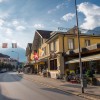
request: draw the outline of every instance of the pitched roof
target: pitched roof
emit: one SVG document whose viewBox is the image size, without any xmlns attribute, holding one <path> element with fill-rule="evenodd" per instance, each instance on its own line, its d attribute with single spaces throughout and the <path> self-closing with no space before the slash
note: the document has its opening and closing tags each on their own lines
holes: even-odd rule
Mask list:
<svg viewBox="0 0 100 100">
<path fill-rule="evenodd" d="M 32 47 L 32 43 L 28 43 L 29 48 L 31 49 Z"/>
<path fill-rule="evenodd" d="M 43 38 L 48 39 L 50 37 L 50 33 L 53 31 L 41 30 L 37 30 L 37 31 Z"/>
<path fill-rule="evenodd" d="M 28 43 L 26 49 L 26 54 L 24 55 L 28 56 L 26 55 L 31 54 L 32 50 L 32 43 Z"/>
</svg>

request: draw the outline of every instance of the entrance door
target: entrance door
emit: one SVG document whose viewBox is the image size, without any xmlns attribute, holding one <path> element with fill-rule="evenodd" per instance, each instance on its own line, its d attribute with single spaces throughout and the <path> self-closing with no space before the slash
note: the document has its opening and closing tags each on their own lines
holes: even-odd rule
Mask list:
<svg viewBox="0 0 100 100">
<path fill-rule="evenodd" d="M 57 70 L 57 59 L 53 59 L 55 60 L 50 60 L 50 70 Z"/>
</svg>

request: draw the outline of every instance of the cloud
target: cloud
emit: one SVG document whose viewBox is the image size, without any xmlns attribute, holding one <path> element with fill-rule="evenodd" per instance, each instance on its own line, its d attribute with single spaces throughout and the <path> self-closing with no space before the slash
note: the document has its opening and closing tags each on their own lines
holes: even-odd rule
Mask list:
<svg viewBox="0 0 100 100">
<path fill-rule="evenodd" d="M 18 26 L 17 25 L 16 30 L 20 31 L 25 30 L 25 27 L 23 26 Z"/>
<path fill-rule="evenodd" d="M 4 18 L 3 19 L 10 17 L 12 12 L 13 12 L 13 7 L 10 8 L 6 10 L 4 10 L 0 9 L 0 18 Z"/>
<path fill-rule="evenodd" d="M 88 29 L 93 29 L 100 26 L 100 6 L 98 6 L 94 4 L 87 2 L 85 2 L 78 5 L 78 11 L 84 14 L 85 16 L 84 21 L 80 26 L 81 28 Z"/>
<path fill-rule="evenodd" d="M 48 14 L 52 14 L 51 13 L 56 11 L 63 7 L 64 5 L 65 7 L 65 3 L 62 3 L 58 5 L 53 9 L 50 9 L 48 12 Z"/>
<path fill-rule="evenodd" d="M 61 23 L 59 21 L 53 20 L 52 21 L 52 22 L 59 25 Z"/>
<path fill-rule="evenodd" d="M 1 3 L 5 1 L 8 1 L 6 0 L 0 0 L 0 4 Z"/>
<path fill-rule="evenodd" d="M 73 17 L 74 19 L 75 14 L 73 13 L 67 13 L 69 14 L 65 14 L 61 19 L 61 20 L 68 21 L 72 19 Z"/>
<path fill-rule="evenodd" d="M 15 26 L 19 25 L 19 22 L 16 20 L 15 20 L 11 23 Z"/>
<path fill-rule="evenodd" d="M 5 21 L 2 19 L 0 19 L 0 26 L 2 26 L 3 25 Z"/>
<path fill-rule="evenodd" d="M 11 37 L 13 32 L 13 30 L 9 28 L 5 28 L 4 31 L 5 36 L 7 37 Z"/>
<path fill-rule="evenodd" d="M 42 24 L 36 24 L 35 23 L 34 28 L 39 29 L 44 28 L 44 25 Z"/>
<path fill-rule="evenodd" d="M 25 30 L 25 27 L 23 23 L 18 21 L 19 20 L 14 20 L 13 22 L 12 20 L 12 25 L 14 25 L 16 30 L 19 31 Z"/>
</svg>

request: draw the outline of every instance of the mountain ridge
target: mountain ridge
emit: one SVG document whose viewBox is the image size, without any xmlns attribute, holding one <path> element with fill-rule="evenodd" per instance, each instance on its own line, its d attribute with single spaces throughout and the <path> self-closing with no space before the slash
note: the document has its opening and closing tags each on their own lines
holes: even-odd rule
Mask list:
<svg viewBox="0 0 100 100">
<path fill-rule="evenodd" d="M 26 62 L 25 51 L 25 49 L 19 47 L 17 48 L 0 48 L 0 53 L 10 56 L 10 57 L 15 59 L 18 60 L 18 53 L 19 55 L 19 61 L 24 62 Z M 13 51 L 15 52 L 12 52 Z"/>
</svg>

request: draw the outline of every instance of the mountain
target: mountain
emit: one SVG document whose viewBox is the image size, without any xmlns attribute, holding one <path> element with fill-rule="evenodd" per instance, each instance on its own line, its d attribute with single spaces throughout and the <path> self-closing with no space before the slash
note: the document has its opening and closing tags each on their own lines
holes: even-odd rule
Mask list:
<svg viewBox="0 0 100 100">
<path fill-rule="evenodd" d="M 92 30 L 88 30 L 87 33 L 90 34 L 100 35 L 100 27 L 97 27 Z"/>
<path fill-rule="evenodd" d="M 18 59 L 18 53 L 19 55 L 19 61 L 24 62 L 26 61 L 25 53 L 25 49 L 19 47 L 17 48 L 0 48 L 0 53 L 2 53 L 11 57 L 11 58 Z M 13 51 L 15 52 L 12 52 Z"/>
</svg>

